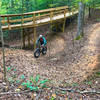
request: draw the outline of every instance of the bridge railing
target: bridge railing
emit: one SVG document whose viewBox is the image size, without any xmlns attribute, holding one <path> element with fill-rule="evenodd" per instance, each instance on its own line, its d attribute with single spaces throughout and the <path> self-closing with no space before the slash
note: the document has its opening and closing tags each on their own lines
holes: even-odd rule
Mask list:
<svg viewBox="0 0 100 100">
<path fill-rule="evenodd" d="M 36 11 L 27 13 L 19 14 L 14 14 L 0 15 L 2 19 L 2 21 L 1 21 L 3 25 L 2 29 L 5 29 L 3 30 L 8 29 L 10 30 L 14 28 L 14 29 L 17 28 L 24 27 L 22 28 L 29 27 L 34 27 L 40 25 L 38 24 L 50 23 L 51 22 L 52 24 L 53 18 L 53 17 L 58 15 L 63 14 L 65 18 L 66 11 L 67 12 L 68 11 L 68 7 L 66 6 L 62 7 L 54 8 L 52 8 L 44 10 Z M 39 22 L 43 19 L 44 19 L 45 18 L 49 20 L 47 21 Z"/>
</svg>

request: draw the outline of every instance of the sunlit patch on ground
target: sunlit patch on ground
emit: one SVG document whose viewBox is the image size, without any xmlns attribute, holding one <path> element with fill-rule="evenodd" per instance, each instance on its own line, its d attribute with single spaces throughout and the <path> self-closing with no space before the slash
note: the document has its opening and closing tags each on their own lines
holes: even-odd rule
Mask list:
<svg viewBox="0 0 100 100">
<path fill-rule="evenodd" d="M 57 38 L 57 37 L 50 43 L 50 47 L 51 49 L 50 49 L 50 52 L 51 54 L 55 54 L 58 53 L 64 50 L 64 47 L 65 47 L 65 42 L 64 42 L 64 39 L 60 37 Z M 52 47 L 52 48 L 51 47 Z"/>
</svg>

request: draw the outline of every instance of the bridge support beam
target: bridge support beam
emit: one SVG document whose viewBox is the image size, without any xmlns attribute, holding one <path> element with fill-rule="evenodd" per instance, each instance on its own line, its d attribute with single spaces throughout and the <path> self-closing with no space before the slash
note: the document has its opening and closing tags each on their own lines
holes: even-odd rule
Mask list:
<svg viewBox="0 0 100 100">
<path fill-rule="evenodd" d="M 23 32 L 22 33 L 22 37 L 23 47 L 25 47 L 25 38 L 24 29 L 22 30 Z"/>
<path fill-rule="evenodd" d="M 28 34 L 28 47 L 32 46 L 31 45 L 30 40 L 30 34 Z"/>
<path fill-rule="evenodd" d="M 35 26 L 33 31 L 34 31 L 33 37 L 34 35 L 34 42 L 33 40 L 34 48 L 35 50 L 36 46 L 36 28 Z"/>
<path fill-rule="evenodd" d="M 65 31 L 65 27 L 66 19 L 65 20 L 64 18 L 63 25 L 62 31 L 64 32 Z"/>
<path fill-rule="evenodd" d="M 67 10 L 65 8 L 64 12 L 64 16 L 63 27 L 62 31 L 63 29 L 63 33 L 65 31 L 65 27 L 66 19 L 66 14 Z"/>
</svg>

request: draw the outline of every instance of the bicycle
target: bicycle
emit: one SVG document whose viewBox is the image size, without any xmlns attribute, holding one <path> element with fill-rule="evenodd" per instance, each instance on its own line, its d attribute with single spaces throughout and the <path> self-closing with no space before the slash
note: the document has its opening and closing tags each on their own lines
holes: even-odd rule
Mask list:
<svg viewBox="0 0 100 100">
<path fill-rule="evenodd" d="M 38 46 L 34 52 L 34 56 L 35 58 L 39 58 L 40 54 L 42 53 L 44 56 L 47 52 L 47 47 L 45 46 L 39 46 L 39 48 Z"/>
</svg>

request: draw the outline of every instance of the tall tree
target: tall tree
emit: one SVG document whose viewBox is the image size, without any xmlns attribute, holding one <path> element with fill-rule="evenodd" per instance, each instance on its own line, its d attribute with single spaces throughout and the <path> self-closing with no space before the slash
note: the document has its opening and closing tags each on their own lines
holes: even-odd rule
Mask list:
<svg viewBox="0 0 100 100">
<path fill-rule="evenodd" d="M 79 3 L 79 9 L 78 22 L 77 34 L 76 37 L 81 36 L 79 35 L 83 35 L 83 27 L 84 21 L 83 23 L 84 19 L 84 4 L 81 0 Z"/>
<path fill-rule="evenodd" d="M 0 18 L 0 35 L 2 43 L 2 47 L 3 59 L 3 67 L 4 71 L 3 69 L 4 73 L 4 79 L 6 82 L 6 73 L 5 60 L 5 55 L 4 46 L 4 42 L 2 29 L 1 24 L 1 15 Z"/>
</svg>

